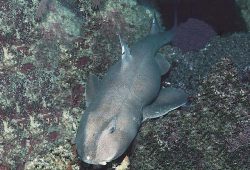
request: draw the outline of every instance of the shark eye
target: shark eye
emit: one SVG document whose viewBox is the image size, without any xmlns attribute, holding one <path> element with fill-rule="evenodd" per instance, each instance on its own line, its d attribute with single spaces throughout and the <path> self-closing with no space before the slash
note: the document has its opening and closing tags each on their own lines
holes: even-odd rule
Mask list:
<svg viewBox="0 0 250 170">
<path fill-rule="evenodd" d="M 111 127 L 109 130 L 109 134 L 110 132 L 111 134 L 115 131 L 115 127 Z"/>
<path fill-rule="evenodd" d="M 116 117 L 112 119 L 109 123 L 107 127 L 108 133 L 110 133 L 111 134 L 115 132 L 116 128 L 116 120 L 117 118 Z"/>
</svg>

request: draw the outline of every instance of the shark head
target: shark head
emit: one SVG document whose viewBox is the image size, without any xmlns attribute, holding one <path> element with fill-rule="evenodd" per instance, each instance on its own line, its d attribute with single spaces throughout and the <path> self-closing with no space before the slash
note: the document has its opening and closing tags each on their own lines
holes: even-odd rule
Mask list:
<svg viewBox="0 0 250 170">
<path fill-rule="evenodd" d="M 82 128 L 78 129 L 84 129 L 84 132 L 78 132 L 76 138 L 76 146 L 78 154 L 81 160 L 89 164 L 100 165 L 106 165 L 106 163 L 116 159 L 124 153 L 135 136 L 131 137 L 131 133 L 126 130 L 126 123 L 123 119 L 122 123 L 117 116 L 109 118 L 103 117 L 98 113 L 93 113 L 88 114 L 84 113 L 81 124 Z"/>
</svg>

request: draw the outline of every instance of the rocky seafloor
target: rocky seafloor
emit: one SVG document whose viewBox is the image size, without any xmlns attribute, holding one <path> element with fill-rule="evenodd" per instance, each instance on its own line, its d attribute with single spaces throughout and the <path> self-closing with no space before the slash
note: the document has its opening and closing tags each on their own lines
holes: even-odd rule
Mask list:
<svg viewBox="0 0 250 170">
<path fill-rule="evenodd" d="M 130 45 L 149 31 L 152 13 L 144 7 L 138 5 L 135 1 L 95 0 L 63 1 L 47 0 L 17 1 L 12 0 L 8 1 L 0 1 L 0 126 L 0 170 L 17 169 L 59 169 L 90 169 L 95 168 L 84 164 L 77 159 L 75 147 L 71 142 L 75 135 L 79 120 L 85 108 L 85 90 L 87 76 L 90 72 L 102 77 L 111 64 L 120 58 L 121 50 L 117 33 L 120 33 L 125 40 Z M 133 170 L 198 169 L 249 169 L 250 165 L 250 86 L 250 32 L 240 32 L 224 35 L 212 36 L 203 47 L 194 51 L 183 51 L 176 46 L 168 45 L 161 49 L 160 53 L 166 57 L 172 65 L 169 73 L 162 78 L 162 86 L 170 86 L 183 88 L 189 95 L 190 102 L 184 107 L 171 112 L 162 118 L 146 121 L 142 126 L 136 138 L 128 152 L 119 160 L 98 169 L 129 169 Z M 249 11 L 248 2 L 238 0 L 242 8 L 247 25 Z M 125 156 L 122 166 L 118 166 Z"/>
</svg>

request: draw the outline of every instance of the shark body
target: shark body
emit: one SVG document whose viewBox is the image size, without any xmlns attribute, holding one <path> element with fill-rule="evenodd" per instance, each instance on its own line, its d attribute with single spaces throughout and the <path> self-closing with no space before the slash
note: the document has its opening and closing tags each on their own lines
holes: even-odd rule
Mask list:
<svg viewBox="0 0 250 170">
<path fill-rule="evenodd" d="M 160 32 L 158 26 L 156 19 L 154 18 L 150 34 L 140 40 L 129 48 L 120 37 L 120 41 L 122 48 L 122 54 L 121 59 L 111 66 L 102 80 L 91 74 L 88 79 L 86 91 L 87 107 L 81 119 L 79 127 L 77 132 L 75 141 L 78 154 L 81 160 L 90 164 L 103 165 L 117 158 L 123 154 L 129 146 L 135 137 L 139 129 L 142 122 L 149 118 L 155 118 L 164 115 L 170 111 L 179 107 L 185 104 L 187 100 L 187 96 L 185 92 L 179 89 L 173 88 L 160 88 L 161 75 L 165 74 L 169 69 L 170 65 L 164 57 L 156 54 L 160 47 L 169 42 L 172 38 L 174 34 L 173 28 L 169 31 Z"/>
</svg>

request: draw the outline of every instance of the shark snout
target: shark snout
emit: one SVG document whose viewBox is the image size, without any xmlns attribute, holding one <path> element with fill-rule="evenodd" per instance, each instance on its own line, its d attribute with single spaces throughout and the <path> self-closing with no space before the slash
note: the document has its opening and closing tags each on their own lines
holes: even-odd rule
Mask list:
<svg viewBox="0 0 250 170">
<path fill-rule="evenodd" d="M 82 161 L 86 162 L 84 163 L 93 164 L 97 164 L 96 161 L 94 161 L 93 157 L 92 157 L 88 155 L 86 156 L 83 158 L 82 157 Z"/>
<path fill-rule="evenodd" d="M 98 165 L 106 165 L 108 161 L 102 160 L 94 160 L 96 159 L 92 157 L 87 155 L 85 158 L 84 157 L 82 161 L 89 164 Z"/>
<path fill-rule="evenodd" d="M 82 156 L 82 161 L 89 164 L 100 165 L 105 165 L 109 162 L 113 160 L 118 156 L 117 151 L 118 148 L 115 147 L 115 145 L 107 145 L 103 146 L 102 144 L 99 144 L 97 148 L 91 148 L 94 149 L 90 151 L 88 148 L 88 150 L 91 152 L 88 152 L 86 148 L 85 151 L 83 155 Z M 99 146 L 101 145 L 102 147 Z M 114 141 L 113 143 L 115 143 Z"/>
</svg>

